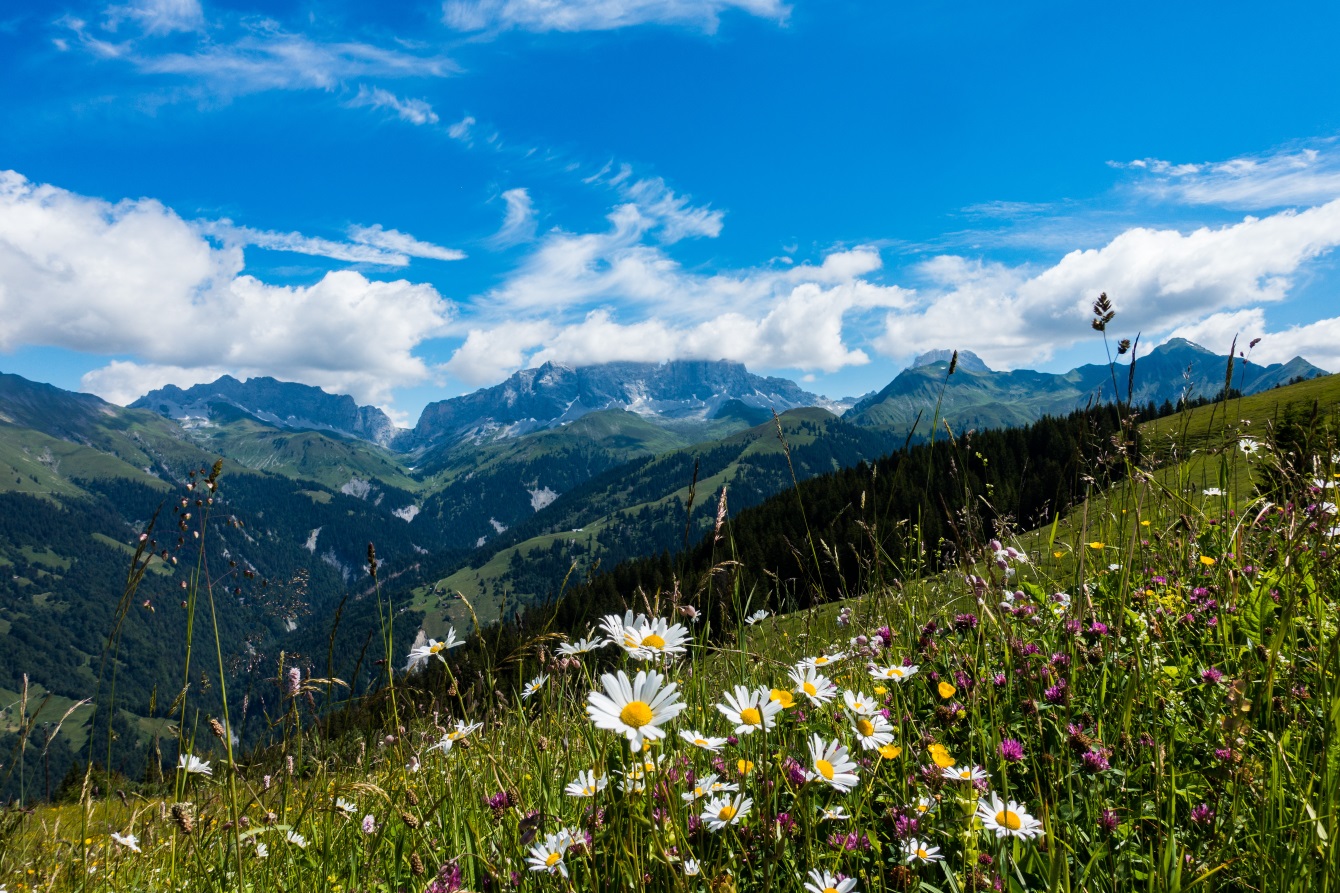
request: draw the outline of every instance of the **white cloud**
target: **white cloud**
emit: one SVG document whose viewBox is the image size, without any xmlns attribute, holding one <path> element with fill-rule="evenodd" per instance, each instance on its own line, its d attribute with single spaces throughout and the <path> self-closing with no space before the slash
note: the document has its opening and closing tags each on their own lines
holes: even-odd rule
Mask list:
<svg viewBox="0 0 1340 893">
<path fill-rule="evenodd" d="M 351 107 L 368 107 L 393 111 L 402 120 L 415 125 L 436 124 L 440 119 L 428 102 L 418 99 L 403 99 L 388 91 L 378 87 L 370 88 L 365 85 L 360 85 L 357 94 L 345 104 Z"/>
<path fill-rule="evenodd" d="M 1294 326 L 1272 333 L 1264 334 L 1262 341 L 1254 350 L 1253 359 L 1263 363 L 1286 362 L 1296 356 L 1301 356 L 1319 367 L 1331 372 L 1340 371 L 1340 317 L 1332 317 L 1301 325 Z"/>
<path fill-rule="evenodd" d="M 1129 335 L 1142 330 L 1147 337 L 1197 323 L 1212 315 L 1284 300 L 1293 277 L 1304 264 L 1340 245 L 1340 204 L 1340 200 L 1303 211 L 1284 211 L 1264 218 L 1248 217 L 1236 224 L 1187 232 L 1133 227 L 1101 248 L 1073 251 L 1049 268 L 1013 267 L 949 256 L 933 258 L 918 269 L 931 287 L 921 290 L 915 311 L 889 313 L 877 346 L 891 357 L 908 357 L 928 348 L 949 346 L 972 349 L 996 367 L 1031 366 L 1048 358 L 1056 350 L 1092 336 L 1086 324 L 1092 300 L 1103 290 L 1114 300 L 1118 311 L 1117 327 Z"/>
<path fill-rule="evenodd" d="M 105 27 L 114 32 L 124 20 L 134 22 L 143 33 L 150 35 L 163 35 L 175 32 L 192 32 L 202 30 L 205 25 L 204 15 L 198 0 L 138 0 L 125 5 L 112 5 L 106 10 Z"/>
<path fill-rule="evenodd" d="M 818 266 L 807 264 L 706 275 L 683 270 L 663 249 L 643 242 L 670 219 L 676 221 L 689 206 L 658 182 L 640 196 L 654 195 L 651 214 L 632 202 L 618 206 L 609 214 L 610 230 L 598 233 L 550 232 L 508 281 L 477 301 L 480 322 L 446 368 L 470 383 L 494 380 L 519 367 L 551 360 L 576 365 L 626 360 L 660 361 L 675 358 L 736 359 L 758 368 L 836 369 L 870 362 L 867 352 L 849 343 L 843 326 L 873 310 L 905 307 L 911 294 L 901 289 L 868 282 L 860 278 L 881 268 L 879 253 L 869 248 L 833 251 Z"/>
<path fill-rule="evenodd" d="M 143 73 L 181 76 L 197 82 L 213 93 L 227 97 L 271 90 L 333 90 L 348 81 L 363 78 L 446 77 L 459 71 L 456 65 L 444 56 L 423 56 L 355 41 L 325 42 L 280 30 L 271 22 L 264 22 L 231 41 L 202 40 L 193 52 L 156 53 L 130 44 L 113 46 L 98 45 L 82 28 L 82 24 L 72 20 L 68 23 L 88 46 L 101 55 L 125 56 Z"/>
<path fill-rule="evenodd" d="M 453 261 L 465 259 L 465 253 L 457 249 L 447 248 L 419 240 L 408 234 L 392 229 L 384 229 L 379 223 L 367 227 L 353 226 L 348 229 L 348 235 L 355 242 L 400 255 L 445 261 Z"/>
<path fill-rule="evenodd" d="M 1335 140 L 1326 140 L 1301 149 L 1287 149 L 1260 155 L 1246 156 L 1218 162 L 1176 164 L 1168 161 L 1150 158 L 1124 163 L 1111 162 L 1112 166 L 1136 172 L 1140 176 L 1135 185 L 1137 191 L 1160 199 L 1195 205 L 1208 205 L 1255 210 L 1286 206 L 1319 204 L 1340 197 L 1340 155 Z"/>
<path fill-rule="evenodd" d="M 715 238 L 720 234 L 723 224 L 723 212 L 705 207 L 696 207 L 690 204 L 689 197 L 675 195 L 661 178 L 640 179 L 622 190 L 625 197 L 637 205 L 642 214 L 658 222 L 660 226 L 658 234 L 660 241 L 669 244 L 690 237 L 704 237 Z"/>
<path fill-rule="evenodd" d="M 649 23 L 690 25 L 709 33 L 715 32 L 721 14 L 729 10 L 737 10 L 760 17 L 782 21 L 789 15 L 789 6 L 779 0 L 446 0 L 443 7 L 445 23 L 456 30 L 469 31 L 516 29 L 535 31 L 565 31 L 608 30 Z"/>
<path fill-rule="evenodd" d="M 512 245 L 531 240 L 535 237 L 536 223 L 535 212 L 532 200 L 526 188 L 515 188 L 503 192 L 501 196 L 506 206 L 504 221 L 498 232 L 491 238 L 494 244 L 500 246 Z"/>
<path fill-rule="evenodd" d="M 408 265 L 410 259 L 403 254 L 385 250 L 373 245 L 342 242 L 290 232 L 269 231 L 234 225 L 231 221 L 225 219 L 218 221 L 203 221 L 196 224 L 200 231 L 217 239 L 226 245 L 241 247 L 249 245 L 270 250 L 296 253 L 353 263 L 362 263 L 401 267 Z"/>
<path fill-rule="evenodd" d="M 1216 313 L 1190 324 L 1177 327 L 1168 334 L 1168 338 L 1182 338 L 1207 348 L 1221 355 L 1227 355 L 1236 340 L 1236 350 L 1245 351 L 1251 340 L 1263 336 L 1266 330 L 1265 312 L 1263 308 L 1256 307 L 1239 310 Z M 1269 363 L 1254 352 L 1252 359 Z"/>
<path fill-rule="evenodd" d="M 465 142 L 469 142 L 472 129 L 477 122 L 474 117 L 467 115 L 459 121 L 453 124 L 448 127 L 448 135 L 453 139 Z"/>
<path fill-rule="evenodd" d="M 151 198 L 113 203 L 30 182 L 13 171 L 0 174 L 0 351 L 26 345 L 49 345 L 92 354 L 134 356 L 138 371 L 123 363 L 90 374 L 89 382 L 120 396 L 136 374 L 146 381 L 165 367 L 270 375 L 352 394 L 362 402 L 386 402 L 392 388 L 425 380 L 432 370 L 412 351 L 424 340 L 445 333 L 454 310 L 432 287 L 403 281 L 373 281 L 354 271 L 333 271 L 311 285 L 275 287 L 243 273 L 242 248 L 234 245 L 217 248 L 194 226 Z"/>
<path fill-rule="evenodd" d="M 230 246 L 242 247 L 248 245 L 266 249 L 323 257 L 344 262 L 396 267 L 408 266 L 412 257 L 450 261 L 463 259 L 466 255 L 461 251 L 421 241 L 408 234 L 392 229 L 385 229 L 379 224 L 368 226 L 351 226 L 347 231 L 350 241 L 338 241 L 291 232 L 269 231 L 234 225 L 229 219 L 216 221 L 198 221 L 194 224 L 200 231 Z"/>
</svg>

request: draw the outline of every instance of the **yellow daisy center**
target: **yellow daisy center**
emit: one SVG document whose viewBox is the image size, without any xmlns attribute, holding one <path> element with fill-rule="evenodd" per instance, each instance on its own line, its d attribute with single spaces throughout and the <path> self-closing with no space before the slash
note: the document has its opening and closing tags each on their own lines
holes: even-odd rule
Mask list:
<svg viewBox="0 0 1340 893">
<path fill-rule="evenodd" d="M 545 866 L 551 868 L 559 862 L 562 858 L 561 854 L 557 852 L 552 852 L 545 858 Z"/>
<path fill-rule="evenodd" d="M 741 722 L 748 725 L 756 726 L 761 724 L 762 720 L 762 716 L 759 709 L 752 707 L 748 707 L 740 711 Z"/>
<path fill-rule="evenodd" d="M 721 808 L 718 814 L 718 819 L 722 821 L 729 821 L 735 817 L 737 811 L 733 805 L 727 804 Z"/>
<path fill-rule="evenodd" d="M 892 668 L 889 674 L 890 676 L 899 677 L 903 677 L 903 671 L 897 668 Z"/>
<path fill-rule="evenodd" d="M 971 778 L 972 774 L 970 770 L 964 769 L 965 770 L 960 770 L 959 775 L 960 778 L 967 779 Z"/>
<path fill-rule="evenodd" d="M 695 787 L 693 792 L 695 797 L 702 797 L 704 793 L 703 788 L 699 787 Z"/>
<path fill-rule="evenodd" d="M 664 649 L 666 645 L 665 639 L 658 635 L 653 633 L 646 636 L 642 641 L 642 647 L 653 647 L 659 649 Z"/>
<path fill-rule="evenodd" d="M 622 722 L 633 728 L 640 728 L 649 724 L 652 720 L 652 711 L 649 705 L 641 701 L 632 701 L 623 707 L 619 715 Z"/>
<path fill-rule="evenodd" d="M 920 812 L 925 812 L 929 810 L 929 804 L 923 803 L 917 803 L 916 809 Z"/>
<path fill-rule="evenodd" d="M 1002 810 L 996 814 L 995 819 L 998 824 L 1012 831 L 1020 830 L 1022 824 L 1021 819 L 1017 813 L 1007 810 Z"/>
<path fill-rule="evenodd" d="M 444 647 L 442 643 L 436 643 L 431 645 L 429 649 L 430 653 L 435 654 L 439 653 Z"/>
<path fill-rule="evenodd" d="M 823 893 L 837 893 L 837 888 L 829 886 L 831 887 L 826 887 L 823 891 Z"/>
<path fill-rule="evenodd" d="M 815 762 L 816 771 L 825 779 L 830 781 L 834 778 L 835 772 L 834 768 L 831 763 L 826 760 L 820 759 Z"/>
<path fill-rule="evenodd" d="M 856 727 L 859 733 L 864 737 L 869 737 L 873 735 L 875 730 L 872 722 L 862 717 L 856 720 Z"/>
<path fill-rule="evenodd" d="M 825 656 L 821 655 L 815 659 L 814 663 L 817 665 L 823 665 L 827 663 L 829 659 Z"/>
<path fill-rule="evenodd" d="M 916 853 L 917 857 L 924 860 L 929 857 L 929 853 L 923 848 L 917 848 Z"/>
<path fill-rule="evenodd" d="M 704 747 L 708 746 L 710 742 L 703 738 L 695 738 L 694 743 L 696 745 Z"/>
<path fill-rule="evenodd" d="M 802 686 L 805 694 L 812 697 L 817 694 L 817 689 L 815 685 L 809 681 L 805 681 Z"/>
</svg>

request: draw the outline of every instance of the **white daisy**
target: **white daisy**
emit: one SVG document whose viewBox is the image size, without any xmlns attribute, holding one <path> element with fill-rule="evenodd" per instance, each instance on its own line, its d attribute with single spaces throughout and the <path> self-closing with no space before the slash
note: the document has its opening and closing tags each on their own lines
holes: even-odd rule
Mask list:
<svg viewBox="0 0 1340 893">
<path fill-rule="evenodd" d="M 200 774 L 212 776 L 212 769 L 207 761 L 200 760 L 199 758 L 191 754 L 184 754 L 179 756 L 178 769 L 183 770 L 189 774 Z"/>
<path fill-rule="evenodd" d="M 826 821 L 846 821 L 852 817 L 846 813 L 845 808 L 839 805 L 829 808 L 820 808 L 820 819 Z"/>
<path fill-rule="evenodd" d="M 735 735 L 747 735 L 759 729 L 769 730 L 775 726 L 775 716 L 783 710 L 782 702 L 771 700 L 769 688 L 749 689 L 741 685 L 736 685 L 733 693 L 724 693 L 725 704 L 716 704 L 717 709 L 731 722 L 735 724 Z"/>
<path fill-rule="evenodd" d="M 801 669 L 818 669 L 839 661 L 846 657 L 845 652 L 836 652 L 832 654 L 822 654 L 816 657 L 806 658 L 798 663 L 797 667 Z"/>
<path fill-rule="evenodd" d="M 624 626 L 623 637 L 619 644 L 629 655 L 638 660 L 650 660 L 662 658 L 668 655 L 684 653 L 689 636 L 686 628 L 678 623 L 671 625 L 663 618 L 656 618 L 640 626 Z"/>
<path fill-rule="evenodd" d="M 429 638 L 425 644 L 414 647 L 409 654 L 406 670 L 411 672 L 428 661 L 432 657 L 436 657 L 445 664 L 444 652 L 464 644 L 462 640 L 457 640 L 454 627 L 450 627 L 445 639 L 441 641 Z"/>
<path fill-rule="evenodd" d="M 574 643 L 571 642 L 560 645 L 557 650 L 561 654 L 568 656 L 574 656 L 596 650 L 602 647 L 606 644 L 603 640 L 595 638 L 585 637 Z"/>
<path fill-rule="evenodd" d="M 546 871 L 552 874 L 561 874 L 566 880 L 568 873 L 564 858 L 565 853 L 573 841 L 572 834 L 566 830 L 547 835 L 543 841 L 535 843 L 526 859 L 531 871 Z"/>
<path fill-rule="evenodd" d="M 682 864 L 683 873 L 687 876 L 696 876 L 700 874 L 701 868 L 699 862 L 694 859 L 690 858 L 684 860 Z"/>
<path fill-rule="evenodd" d="M 336 798 L 334 805 L 336 810 L 347 815 L 352 815 L 356 810 L 356 805 L 342 798 Z"/>
<path fill-rule="evenodd" d="M 843 699 L 850 714 L 869 717 L 875 713 L 879 706 L 872 697 L 846 689 L 843 693 Z"/>
<path fill-rule="evenodd" d="M 922 797 L 911 807 L 920 815 L 925 815 L 934 810 L 937 804 L 936 801 L 928 797 Z"/>
<path fill-rule="evenodd" d="M 759 610 L 754 612 L 745 618 L 747 624 L 754 625 L 770 616 L 770 612 L 763 610 Z"/>
<path fill-rule="evenodd" d="M 1239 444 L 1240 448 L 1245 454 L 1250 455 L 1254 454 L 1260 449 L 1261 445 L 1259 441 L 1251 438 L 1243 438 Z"/>
<path fill-rule="evenodd" d="M 528 699 L 542 690 L 549 677 L 547 674 L 541 674 L 536 677 L 525 684 L 522 691 L 522 699 Z"/>
<path fill-rule="evenodd" d="M 687 706 L 678 697 L 677 684 L 671 683 L 662 687 L 664 677 L 656 671 L 639 671 L 632 683 L 622 670 L 615 674 L 603 674 L 602 681 L 605 691 L 593 691 L 588 696 L 587 712 L 596 727 L 624 735 L 634 753 L 641 752 L 644 741 L 662 739 L 667 733 L 659 726 L 674 719 Z"/>
<path fill-rule="evenodd" d="M 1203 495 L 1210 497 L 1216 497 L 1223 496 L 1224 492 L 1221 488 L 1215 487 L 1203 489 Z"/>
<path fill-rule="evenodd" d="M 851 717 L 855 734 L 861 747 L 866 750 L 877 749 L 892 742 L 894 738 L 891 723 L 880 713 L 874 713 L 868 716 L 856 714 Z"/>
<path fill-rule="evenodd" d="M 942 861 L 944 857 L 939 854 L 941 848 L 930 846 L 928 841 L 924 841 L 917 838 L 910 838 L 903 846 L 905 861 L 909 863 L 916 861 L 927 863 Z"/>
<path fill-rule="evenodd" d="M 1005 802 L 993 791 L 987 800 L 980 801 L 976 814 L 986 830 L 994 833 L 998 839 L 1008 836 L 1029 839 L 1044 835 L 1042 823 L 1026 812 L 1022 806 L 1014 801 Z"/>
<path fill-rule="evenodd" d="M 869 675 L 873 678 L 880 680 L 888 680 L 897 683 L 902 683 L 918 672 L 919 667 L 915 665 L 905 666 L 892 665 L 888 666 L 879 666 L 871 663 L 868 669 Z"/>
<path fill-rule="evenodd" d="M 263 859 L 267 857 L 269 852 L 268 847 L 264 842 L 258 841 L 255 844 L 255 854 L 257 858 Z"/>
<path fill-rule="evenodd" d="M 810 766 L 806 770 L 806 776 L 809 781 L 821 781 L 846 794 L 860 783 L 856 771 L 857 765 L 850 760 L 847 748 L 837 741 L 825 742 L 817 733 L 812 735 L 809 744 L 811 760 Z"/>
<path fill-rule="evenodd" d="M 807 668 L 795 668 L 790 671 L 790 677 L 795 684 L 795 691 L 806 696 L 813 705 L 824 705 L 836 697 L 837 689 L 835 684 L 825 676 L 819 673 L 813 667 Z"/>
<path fill-rule="evenodd" d="M 428 747 L 428 750 L 440 750 L 444 753 L 449 752 L 455 743 L 463 739 L 475 731 L 482 727 L 482 723 L 467 724 L 458 720 L 455 729 L 447 732 L 441 740 L 435 744 Z"/>
<path fill-rule="evenodd" d="M 942 777 L 949 780 L 971 782 L 987 779 L 988 775 L 980 766 L 972 767 L 961 767 L 949 766 L 942 769 Z"/>
<path fill-rule="evenodd" d="M 127 849 L 136 853 L 140 853 L 141 849 L 138 843 L 138 839 L 136 835 L 127 833 L 123 835 L 116 832 L 111 832 L 110 837 L 114 842 Z"/>
<path fill-rule="evenodd" d="M 840 881 L 836 876 L 830 873 L 816 869 L 811 871 L 807 874 L 811 880 L 803 885 L 808 893 L 851 893 L 855 888 L 857 882 L 855 878 L 846 878 Z"/>
<path fill-rule="evenodd" d="M 691 803 L 695 801 L 715 794 L 738 791 L 738 785 L 728 782 L 722 782 L 716 774 L 710 774 L 696 780 L 693 788 L 679 795 L 683 801 Z"/>
<path fill-rule="evenodd" d="M 707 736 L 696 730 L 680 730 L 679 735 L 683 740 L 692 745 L 712 753 L 718 753 L 727 743 L 727 738 Z"/>
<path fill-rule="evenodd" d="M 307 839 L 297 832 L 290 829 L 286 831 L 285 838 L 287 842 L 301 848 L 306 848 L 308 844 Z"/>
<path fill-rule="evenodd" d="M 565 791 L 569 796 L 578 797 L 593 797 L 599 792 L 604 790 L 608 783 L 608 779 L 605 775 L 597 778 L 592 770 L 586 770 L 578 774 L 577 778 L 566 786 Z"/>
<path fill-rule="evenodd" d="M 753 800 L 737 793 L 733 799 L 729 797 L 714 798 L 706 804 L 700 817 L 708 826 L 711 831 L 716 832 L 730 825 L 737 825 L 749 812 L 752 807 Z"/>
<path fill-rule="evenodd" d="M 637 629 L 648 625 L 648 618 L 643 614 L 635 615 L 630 609 L 621 618 L 615 614 L 607 615 L 601 619 L 600 625 L 606 634 L 606 643 L 622 647 L 625 639 L 624 633 L 626 628 Z"/>
</svg>

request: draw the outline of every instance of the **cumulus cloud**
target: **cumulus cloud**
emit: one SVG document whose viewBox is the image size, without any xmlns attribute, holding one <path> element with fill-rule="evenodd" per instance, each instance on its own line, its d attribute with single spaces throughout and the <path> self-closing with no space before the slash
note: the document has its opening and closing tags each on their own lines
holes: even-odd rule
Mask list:
<svg viewBox="0 0 1340 893">
<path fill-rule="evenodd" d="M 418 344 L 447 330 L 454 308 L 431 287 L 402 280 L 376 282 L 355 271 L 332 271 L 311 285 L 275 286 L 243 273 L 243 250 L 237 245 L 216 246 L 197 228 L 155 200 L 143 199 L 112 203 L 29 181 L 15 172 L 0 172 L 0 351 L 24 345 L 56 346 L 92 354 L 134 356 L 136 369 L 122 361 L 90 375 L 89 384 L 121 399 L 136 374 L 145 382 L 168 367 L 199 370 L 212 378 L 221 369 L 300 381 L 351 394 L 363 402 L 386 402 L 393 387 L 424 381 L 432 371 L 413 351 Z"/>
<path fill-rule="evenodd" d="M 346 103 L 351 107 L 367 107 L 392 111 L 402 120 L 415 125 L 436 124 L 440 119 L 428 102 L 418 99 L 404 99 L 384 89 L 377 87 L 370 88 L 365 85 L 360 85 L 357 94 Z"/>
<path fill-rule="evenodd" d="M 913 311 L 888 313 L 877 347 L 890 357 L 907 358 L 926 348 L 953 345 L 973 349 L 992 365 L 1007 367 L 1031 365 L 1086 336 L 1085 323 L 1090 304 L 1100 291 L 1106 291 L 1116 302 L 1123 332 L 1163 333 L 1199 322 L 1212 315 L 1284 300 L 1299 268 L 1340 244 L 1340 204 L 1340 199 L 1302 212 L 1283 211 L 1264 218 L 1248 217 L 1236 224 L 1216 228 L 1204 227 L 1185 233 L 1170 229 L 1130 228 L 1100 248 L 1072 251 L 1051 267 L 1011 266 L 951 256 L 936 257 L 916 270 L 929 286 L 920 290 Z"/>
<path fill-rule="evenodd" d="M 446 0 L 443 7 L 445 23 L 454 29 L 468 31 L 519 29 L 539 32 L 550 31 L 571 32 L 593 30 L 609 30 L 648 23 L 688 25 L 712 34 L 718 28 L 720 14 L 731 9 L 782 22 L 789 13 L 789 6 L 779 0 Z"/>
<path fill-rule="evenodd" d="M 1255 210 L 1294 205 L 1314 205 L 1340 197 L 1340 153 L 1334 139 L 1299 149 L 1292 148 L 1259 155 L 1243 156 L 1225 161 L 1197 163 L 1177 163 L 1151 158 L 1122 163 L 1111 161 L 1112 166 L 1132 171 L 1137 175 L 1135 190 L 1159 199 L 1195 205 L 1208 205 Z"/>
<path fill-rule="evenodd" d="M 495 245 L 502 246 L 512 245 L 531 240 L 535 235 L 536 225 L 535 212 L 532 200 L 526 188 L 513 188 L 502 193 L 501 197 L 505 204 L 505 212 L 503 224 L 492 240 Z"/>
<path fill-rule="evenodd" d="M 802 264 L 784 268 L 760 268 L 707 275 L 685 270 L 660 246 L 647 243 L 668 226 L 709 236 L 719 232 L 720 219 L 693 213 L 692 206 L 656 181 L 636 191 L 645 204 L 620 204 L 608 215 L 609 229 L 593 233 L 548 233 L 508 280 L 476 301 L 478 322 L 446 367 L 449 372 L 472 384 L 494 380 L 519 367 L 549 360 L 575 365 L 627 360 L 736 359 L 761 368 L 797 368 L 829 371 L 870 362 L 867 352 L 848 343 L 843 326 L 869 311 L 905 306 L 910 295 L 902 289 L 868 282 L 860 278 L 881 268 L 879 253 L 871 247 L 832 251 L 819 265 Z"/>
</svg>

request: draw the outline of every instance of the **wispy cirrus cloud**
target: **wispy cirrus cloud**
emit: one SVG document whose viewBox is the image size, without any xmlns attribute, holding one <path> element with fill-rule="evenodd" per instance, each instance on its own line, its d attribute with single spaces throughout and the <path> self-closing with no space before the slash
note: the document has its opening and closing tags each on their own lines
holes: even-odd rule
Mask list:
<svg viewBox="0 0 1340 893">
<path fill-rule="evenodd" d="M 415 125 L 437 124 L 440 119 L 429 103 L 423 99 L 402 98 L 385 89 L 360 85 L 357 94 L 345 103 L 351 108 L 364 107 L 389 110 L 395 113 L 399 119 Z"/>
<path fill-rule="evenodd" d="M 504 219 L 499 231 L 490 239 L 495 246 L 504 247 L 531 240 L 535 237 L 536 225 L 536 214 L 531 196 L 526 188 L 515 188 L 504 191 L 501 195 L 505 205 Z"/>
<path fill-rule="evenodd" d="M 275 20 L 235 17 L 207 29 L 202 19 L 188 29 L 185 23 L 194 21 L 190 5 L 163 0 L 116 8 L 99 25 L 69 14 L 56 23 L 75 37 L 74 44 L 98 59 L 123 61 L 141 74 L 177 79 L 200 92 L 225 99 L 267 91 L 319 90 L 331 92 L 359 79 L 442 78 L 459 73 L 459 66 L 444 55 L 415 53 L 400 46 L 391 47 L 350 39 L 324 39 L 286 29 Z M 420 100 L 401 101 L 392 94 L 364 93 L 360 104 L 390 107 L 403 116 L 430 115 L 432 110 L 415 104 Z M 118 27 L 129 16 L 142 26 L 138 33 L 126 36 Z M 173 31 L 196 31 L 196 35 L 167 39 Z M 56 46 L 64 48 L 72 45 L 61 37 Z"/>
<path fill-rule="evenodd" d="M 685 25 L 711 33 L 717 31 L 722 13 L 736 11 L 781 22 L 789 16 L 790 6 L 778 0 L 447 0 L 443 5 L 443 20 L 450 28 L 471 32 L 514 29 L 540 32 L 553 31 L 568 32 L 618 29 L 643 24 L 662 24 Z"/>
<path fill-rule="evenodd" d="M 1229 208 L 1252 210 L 1324 203 L 1340 196 L 1340 144 L 1333 138 L 1298 147 L 1290 147 L 1258 155 L 1248 155 L 1217 162 L 1178 163 L 1152 158 L 1123 162 L 1108 162 L 1114 167 L 1132 172 L 1135 177 L 1133 188 L 1137 193 L 1160 200 L 1192 205 L 1211 205 Z"/>
<path fill-rule="evenodd" d="M 104 21 L 107 30 L 117 31 L 122 23 L 130 22 L 146 35 L 162 35 L 177 32 L 193 32 L 202 30 L 205 26 L 205 18 L 199 0 L 136 0 L 130 3 L 110 5 L 106 11 Z"/>
<path fill-rule="evenodd" d="M 414 257 L 447 261 L 461 260 L 466 256 L 464 252 L 422 241 L 393 229 L 385 229 L 379 224 L 371 226 L 351 226 L 348 230 L 349 241 L 339 241 L 292 232 L 263 230 L 237 225 L 226 219 L 215 221 L 199 221 L 195 224 L 199 231 L 218 240 L 226 245 L 259 247 L 264 249 L 316 256 L 344 262 L 396 267 L 408 266 Z"/>
</svg>

